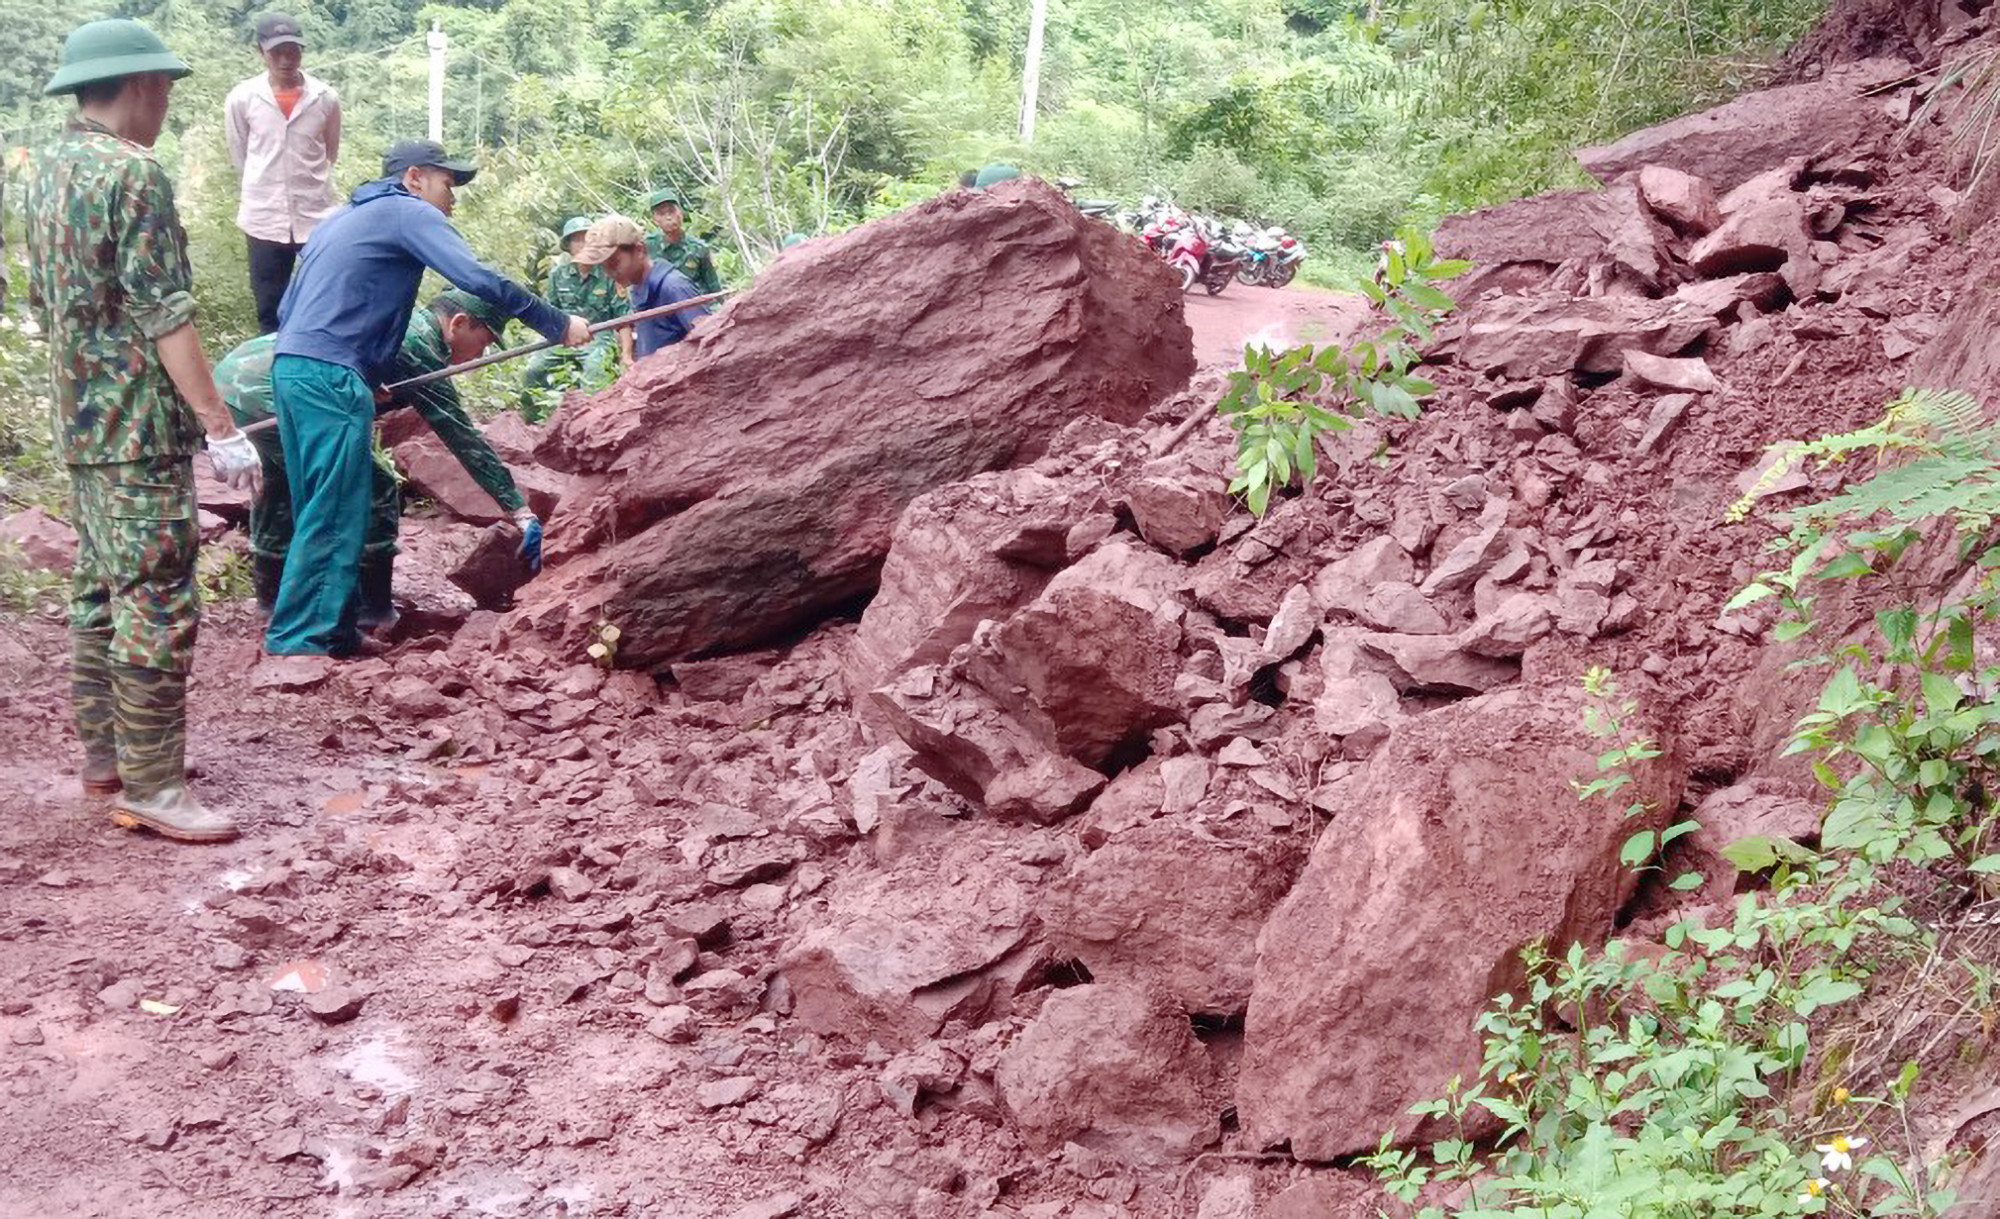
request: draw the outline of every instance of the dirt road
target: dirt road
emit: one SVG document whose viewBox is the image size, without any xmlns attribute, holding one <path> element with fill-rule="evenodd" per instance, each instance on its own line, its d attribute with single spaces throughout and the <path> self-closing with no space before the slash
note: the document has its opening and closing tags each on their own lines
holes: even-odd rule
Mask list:
<svg viewBox="0 0 2000 1219">
<path fill-rule="evenodd" d="M 1072 1205 L 1069 1216 L 1163 1213 L 1164 1176 L 1127 1209 L 1089 1198 L 977 1108 L 904 1117 L 882 1090 L 880 1056 L 856 1056 L 796 1031 L 772 972 L 787 921 L 827 873 L 809 864 L 794 894 L 774 885 L 718 890 L 684 862 L 685 838 L 656 802 L 725 771 L 739 790 L 701 793 L 747 807 L 856 748 L 825 710 L 838 629 L 778 667 L 784 697 L 722 717 L 657 697 L 649 682 L 575 665 L 533 675 L 487 711 L 492 729 L 458 741 L 425 726 L 464 704 L 463 676 L 486 662 L 484 645 L 434 637 L 299 688 L 257 678 L 258 623 L 243 602 L 208 613 L 194 685 L 192 758 L 203 794 L 244 816 L 242 842 L 190 848 L 112 830 L 102 805 L 77 798 L 60 625 L 28 617 L 0 620 L 0 1081 L 0 1215 L 216 1219 L 221 1216 L 814 1216 L 824 1219 L 916 1213 L 940 1192 Z M 1246 340 L 1286 343 L 1333 338 L 1365 314 L 1353 297 L 1238 287 L 1185 301 L 1203 363 L 1234 364 Z M 406 594 L 427 584 L 421 520 L 413 522 L 398 575 Z M 361 1010 L 314 1014 L 306 992 L 321 985 L 350 990 Z M 509 721 L 536 725 L 526 742 L 504 731 Z"/>
<path fill-rule="evenodd" d="M 1260 343 L 1277 349 L 1347 337 L 1368 315 L 1366 300 L 1356 294 L 1331 292 L 1295 285 L 1281 290 L 1232 284 L 1222 295 L 1211 297 L 1198 289 L 1185 297 L 1186 316 L 1194 333 L 1196 354 L 1204 366 L 1238 364 L 1245 344 Z"/>
</svg>

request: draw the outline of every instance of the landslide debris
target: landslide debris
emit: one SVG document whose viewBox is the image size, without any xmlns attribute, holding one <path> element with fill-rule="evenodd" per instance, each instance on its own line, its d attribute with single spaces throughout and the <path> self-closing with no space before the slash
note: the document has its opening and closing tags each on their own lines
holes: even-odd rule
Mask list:
<svg viewBox="0 0 2000 1219">
<path fill-rule="evenodd" d="M 1049 185 L 1021 180 L 984 192 L 956 191 L 785 256 L 690 340 L 642 361 L 610 391 L 569 404 L 536 451 L 575 479 L 549 524 L 548 572 L 523 593 L 505 634 L 567 653 L 601 621 L 621 627 L 620 663 L 643 666 L 760 644 L 805 627 L 875 588 L 897 518 L 913 499 L 932 488 L 1039 457 L 1066 425 L 1093 418 L 1129 425 L 1184 385 L 1195 364 L 1174 278 L 1135 241 L 1083 216 Z"/>
</svg>

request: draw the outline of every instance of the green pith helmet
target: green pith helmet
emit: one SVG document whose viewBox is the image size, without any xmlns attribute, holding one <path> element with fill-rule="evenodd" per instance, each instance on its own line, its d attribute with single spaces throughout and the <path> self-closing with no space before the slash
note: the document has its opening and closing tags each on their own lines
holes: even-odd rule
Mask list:
<svg viewBox="0 0 2000 1219">
<path fill-rule="evenodd" d="M 992 163 L 982 168 L 976 177 L 974 185 L 976 189 L 983 189 L 1001 182 L 1020 177 L 1020 171 L 1014 166 L 1002 163 Z"/>
<path fill-rule="evenodd" d="M 496 305 L 472 293 L 459 289 L 448 289 L 438 294 L 433 301 L 434 306 L 441 306 L 451 313 L 465 313 L 485 325 L 492 331 L 496 339 L 503 337 L 506 325 L 511 318 Z"/>
<path fill-rule="evenodd" d="M 177 78 L 189 75 L 192 69 L 166 46 L 155 33 L 139 22 L 127 19 L 107 19 L 86 23 L 67 35 L 58 69 L 43 90 L 48 95 L 71 93 L 85 85 L 138 74 L 158 72 Z"/>
<path fill-rule="evenodd" d="M 664 187 L 652 192 L 647 201 L 647 208 L 649 212 L 667 203 L 674 203 L 685 211 L 690 209 L 690 203 L 675 187 Z"/>
<path fill-rule="evenodd" d="M 570 237 L 587 231 L 593 222 L 591 217 L 579 215 L 572 217 L 563 225 L 560 235 L 561 240 L 566 243 Z"/>
</svg>

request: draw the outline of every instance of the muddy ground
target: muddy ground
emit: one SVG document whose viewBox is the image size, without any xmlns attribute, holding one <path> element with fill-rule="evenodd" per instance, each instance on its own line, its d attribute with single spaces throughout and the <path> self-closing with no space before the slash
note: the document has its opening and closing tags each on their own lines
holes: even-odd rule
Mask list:
<svg viewBox="0 0 2000 1219">
<path fill-rule="evenodd" d="M 194 848 L 118 831 L 76 788 L 60 623 L 32 618 L 0 619 L 0 1093 L 0 1217 L 449 1216 L 1111 1215 L 1176 1213 L 1176 1180 L 1114 1180 L 1092 1198 L 977 1112 L 900 1113 L 879 1082 L 885 1054 L 840 1050 L 787 1026 L 781 1002 L 700 994 L 702 976 L 768 976 L 775 885 L 709 892 L 675 883 L 676 834 L 608 775 L 637 753 L 676 757 L 690 789 L 727 769 L 734 784 L 779 786 L 783 761 L 843 746 L 814 738 L 839 624 L 794 653 L 795 688 L 731 721 L 655 700 L 648 682 L 582 667 L 547 675 L 553 698 L 585 690 L 610 723 L 553 721 L 530 755 L 455 766 L 422 731 L 427 708 L 385 706 L 387 665 L 359 661 L 320 686 L 251 688 L 260 623 L 244 602 L 209 607 L 193 687 L 191 760 L 203 796 L 241 816 L 247 834 L 232 845 Z M 1189 297 L 1188 313 L 1204 363 L 1228 361 L 1251 336 L 1303 342 L 1336 334 L 1359 306 L 1331 293 L 1232 287 L 1222 298 Z M 444 595 L 416 519 L 398 577 L 404 596 Z M 477 645 L 463 640 L 436 665 L 475 663 Z M 814 864 L 793 880 L 793 900 L 810 898 Z M 698 952 L 691 966 L 661 969 L 661 954 Z M 404 654 L 441 648 L 435 637 L 403 644 Z M 655 981 L 679 971 L 683 993 Z"/>
</svg>

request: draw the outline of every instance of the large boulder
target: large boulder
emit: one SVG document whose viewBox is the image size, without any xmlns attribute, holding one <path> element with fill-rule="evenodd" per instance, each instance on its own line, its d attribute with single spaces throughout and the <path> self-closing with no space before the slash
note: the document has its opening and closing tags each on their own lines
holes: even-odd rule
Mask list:
<svg viewBox="0 0 2000 1219">
<path fill-rule="evenodd" d="M 510 637 L 530 633 L 557 647 L 579 649 L 594 622 L 614 621 L 623 629 L 619 663 L 643 665 L 749 646 L 799 628 L 874 590 L 897 518 L 925 490 L 1038 458 L 1064 423 L 1090 414 L 1130 424 L 1188 380 L 1195 362 L 1176 284 L 1162 264 L 1117 231 L 1083 217 L 1057 192 L 1037 180 L 1017 180 L 987 191 L 950 193 L 788 255 L 688 341 L 641 361 L 609 391 L 565 406 L 537 454 L 581 479 L 550 529 L 549 568 L 506 624 Z"/>
<path fill-rule="evenodd" d="M 1019 1133 L 1032 1146 L 1053 1150 L 1071 1141 L 1138 1166 L 1159 1167 L 1193 1157 L 1220 1138 L 1220 1112 L 1213 1066 L 1184 1013 L 1167 997 L 1137 987 L 1090 985 L 1058 991 L 1048 997 L 1039 1015 L 1003 1054 L 995 1077 L 1001 1101 Z"/>
<path fill-rule="evenodd" d="M 1624 352 L 1635 350 L 1666 356 L 1678 355 L 1716 330 L 1715 319 L 1635 297 L 1570 298 L 1547 300 L 1503 297 L 1491 302 L 1465 322 L 1458 360 L 1465 366 L 1519 382 L 1578 373 L 1611 374 L 1622 372 Z"/>
<path fill-rule="evenodd" d="M 897 523 L 877 594 L 872 598 L 855 635 L 845 670 L 850 691 L 864 691 L 892 680 L 915 666 L 941 662 L 985 619 L 1003 619 L 1036 596 L 1066 560 L 1064 538 L 1077 513 L 1076 491 L 1029 468 L 990 473 L 933 490 L 913 501 Z"/>
<path fill-rule="evenodd" d="M 953 1018 L 976 1024 L 1008 1013 L 1010 1001 L 1039 957 L 1032 893 L 1006 866 L 1007 838 L 953 841 L 942 858 L 914 856 L 890 870 L 869 874 L 831 893 L 828 915 L 785 948 L 778 964 L 792 992 L 795 1020 L 822 1036 L 902 1048 L 922 1044 Z"/>
<path fill-rule="evenodd" d="M 1240 1014 L 1250 995 L 1257 931 L 1290 885 L 1301 860 L 1278 839 L 1266 844 L 1227 843 L 1193 834 L 1181 823 L 1146 825 L 1117 836 L 1081 860 L 1044 897 L 1040 911 L 1054 955 L 1081 960 L 1098 982 L 1145 985 L 1164 993 L 1189 1012 L 1225 1016 Z"/>
<path fill-rule="evenodd" d="M 1586 170 L 1606 183 L 1649 165 L 1667 166 L 1705 179 L 1717 190 L 1726 191 L 1789 158 L 1812 155 L 1829 146 L 1852 149 L 1890 132 L 1893 126 L 1886 109 L 1862 92 L 1910 73 L 1909 63 L 1898 59 L 1879 59 L 1843 66 L 1820 80 L 1748 93 L 1714 108 L 1635 132 L 1614 143 L 1580 150 L 1577 158 Z"/>
<path fill-rule="evenodd" d="M 1519 951 L 1540 939 L 1559 952 L 1572 943 L 1602 943 L 1637 879 L 1618 859 L 1630 834 L 1662 823 L 1678 804 L 1681 778 L 1672 753 L 1636 767 L 1636 781 L 1610 800 L 1579 801 L 1571 780 L 1596 775 L 1594 759 L 1604 743 L 1584 731 L 1580 692 L 1547 688 L 1512 690 L 1456 703 L 1402 722 L 1368 767 L 1335 829 L 1320 837 L 1306 871 L 1261 931 L 1237 1100 L 1243 1127 L 1255 1147 L 1286 1141 L 1299 1160 L 1328 1160 L 1373 1150 L 1386 1130 L 1408 1139 L 1432 1133 L 1407 1112 L 1411 1104 L 1442 1094 L 1451 1077 L 1476 1078 L 1483 1048 L 1474 1022 L 1491 998 L 1523 982 Z M 1625 805 L 1645 801 L 1648 813 L 1630 818 Z M 1632 730 L 1653 735 L 1655 726 L 1641 719 Z"/>
</svg>

